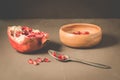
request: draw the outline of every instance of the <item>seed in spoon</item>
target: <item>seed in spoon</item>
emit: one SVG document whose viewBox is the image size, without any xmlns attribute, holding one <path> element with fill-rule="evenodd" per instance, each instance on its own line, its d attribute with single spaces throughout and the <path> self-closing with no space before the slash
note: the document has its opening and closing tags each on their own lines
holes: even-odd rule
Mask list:
<svg viewBox="0 0 120 80">
<path fill-rule="evenodd" d="M 61 53 L 59 56 L 58 54 L 58 59 L 61 60 L 66 60 L 67 59 L 66 56 L 62 55 Z"/>
<path fill-rule="evenodd" d="M 56 52 L 54 52 L 51 54 L 55 57 L 57 57 L 57 56 Z"/>
<path fill-rule="evenodd" d="M 66 56 L 62 54 L 58 54 L 55 52 L 53 52 L 52 55 L 57 58 L 57 59 L 63 61 L 61 60 L 66 60 L 68 58 Z"/>
</svg>

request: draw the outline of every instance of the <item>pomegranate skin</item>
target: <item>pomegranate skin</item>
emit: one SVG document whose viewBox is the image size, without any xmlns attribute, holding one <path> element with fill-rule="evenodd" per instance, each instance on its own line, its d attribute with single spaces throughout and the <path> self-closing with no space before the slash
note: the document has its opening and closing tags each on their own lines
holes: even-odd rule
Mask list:
<svg viewBox="0 0 120 80">
<path fill-rule="evenodd" d="M 25 38 L 22 42 L 18 43 L 17 40 L 16 42 L 13 36 L 11 36 L 10 27 L 8 27 L 7 32 L 9 41 L 12 47 L 17 51 L 21 53 L 27 53 L 35 51 L 41 49 L 44 45 L 44 43 L 48 40 L 48 36 L 47 32 L 45 37 L 44 35 L 42 38 L 35 38 L 37 37 L 33 38 Z"/>
</svg>

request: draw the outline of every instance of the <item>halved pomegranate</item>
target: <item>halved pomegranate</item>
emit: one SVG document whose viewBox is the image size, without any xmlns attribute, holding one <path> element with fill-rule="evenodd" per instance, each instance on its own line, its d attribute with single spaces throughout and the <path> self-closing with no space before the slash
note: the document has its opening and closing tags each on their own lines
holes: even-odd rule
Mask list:
<svg viewBox="0 0 120 80">
<path fill-rule="evenodd" d="M 48 37 L 48 33 L 40 31 L 36 29 L 33 29 L 29 27 L 25 26 L 12 26 L 8 27 L 8 28 L 7 32 L 9 40 L 9 41 L 13 48 L 15 48 L 17 51 L 25 53 L 23 52 L 30 52 L 41 49 L 46 41 L 47 41 Z"/>
</svg>

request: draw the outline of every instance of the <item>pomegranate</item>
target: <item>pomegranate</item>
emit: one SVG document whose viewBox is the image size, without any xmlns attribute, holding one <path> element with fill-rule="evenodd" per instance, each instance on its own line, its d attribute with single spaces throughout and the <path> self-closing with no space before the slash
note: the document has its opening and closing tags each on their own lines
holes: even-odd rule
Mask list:
<svg viewBox="0 0 120 80">
<path fill-rule="evenodd" d="M 48 33 L 40 31 L 36 29 L 33 29 L 29 27 L 25 26 L 12 26 L 8 27 L 8 28 L 7 32 L 9 41 L 13 48 L 17 50 L 18 51 L 23 53 L 30 52 L 41 49 L 46 41 L 47 41 L 48 37 Z"/>
</svg>

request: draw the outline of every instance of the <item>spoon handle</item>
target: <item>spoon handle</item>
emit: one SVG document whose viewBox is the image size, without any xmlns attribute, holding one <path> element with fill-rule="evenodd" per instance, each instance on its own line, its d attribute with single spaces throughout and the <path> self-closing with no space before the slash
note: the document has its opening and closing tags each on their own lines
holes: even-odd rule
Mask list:
<svg viewBox="0 0 120 80">
<path fill-rule="evenodd" d="M 88 61 L 80 59 L 74 58 L 75 59 L 71 59 L 71 61 L 76 62 L 82 63 L 88 65 L 100 68 L 107 69 L 111 69 L 111 67 L 110 66 L 98 63 Z"/>
</svg>

